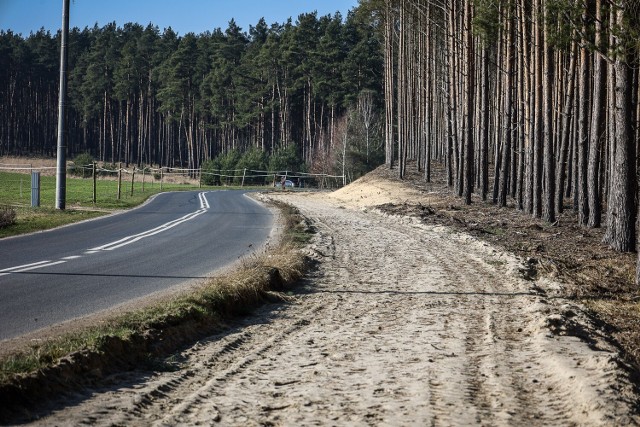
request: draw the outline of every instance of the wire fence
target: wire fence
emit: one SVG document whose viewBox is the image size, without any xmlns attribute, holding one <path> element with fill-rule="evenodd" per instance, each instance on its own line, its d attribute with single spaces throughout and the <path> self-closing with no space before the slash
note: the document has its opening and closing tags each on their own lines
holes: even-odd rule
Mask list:
<svg viewBox="0 0 640 427">
<path fill-rule="evenodd" d="M 66 204 L 82 206 L 91 205 L 99 205 L 107 207 L 126 207 L 137 202 L 151 192 L 160 191 L 160 184 L 147 174 L 141 174 L 141 178 L 135 177 L 134 171 L 125 169 L 113 170 L 99 168 L 93 169 L 92 165 L 80 168 L 73 166 L 67 167 L 66 191 L 65 192 Z M 49 207 L 55 206 L 56 184 L 56 167 L 41 167 L 33 168 L 28 165 L 14 165 L 0 164 L 0 205 L 27 206 L 32 205 L 32 188 L 34 184 L 31 172 L 37 172 L 39 176 L 39 192 L 40 206 Z"/>
<path fill-rule="evenodd" d="M 218 185 L 227 184 L 244 186 L 245 184 L 252 185 L 270 185 L 277 186 L 285 183 L 297 188 L 338 188 L 344 184 L 344 180 L 343 176 L 324 174 L 299 172 L 286 170 L 282 171 L 256 170 L 248 169 L 236 169 L 232 170 L 226 170 L 206 171 L 198 170 L 197 173 L 201 182 L 210 185 Z"/>
<path fill-rule="evenodd" d="M 66 205 L 88 205 L 97 204 L 111 207 L 124 206 L 135 203 L 149 194 L 161 191 L 178 189 L 187 186 L 202 188 L 207 187 L 230 186 L 246 187 L 250 186 L 283 188 L 337 188 L 344 184 L 344 177 L 327 174 L 316 174 L 291 171 L 276 171 L 243 169 L 204 171 L 200 169 L 172 168 L 167 167 L 155 168 L 122 167 L 108 164 L 99 165 L 95 163 L 86 165 L 68 165 L 66 172 Z M 41 206 L 55 206 L 56 167 L 0 163 L 0 205 L 28 206 L 33 204 L 32 195 L 32 172 L 37 172 L 39 179 L 39 201 Z"/>
</svg>

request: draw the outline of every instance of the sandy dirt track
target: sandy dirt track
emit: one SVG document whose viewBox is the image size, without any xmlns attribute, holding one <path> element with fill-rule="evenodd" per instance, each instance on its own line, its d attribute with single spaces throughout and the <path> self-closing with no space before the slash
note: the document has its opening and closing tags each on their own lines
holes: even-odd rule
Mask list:
<svg viewBox="0 0 640 427">
<path fill-rule="evenodd" d="M 291 425 L 638 425 L 638 400 L 624 370 L 619 368 L 617 351 L 604 342 L 579 307 L 552 296 L 554 283 L 525 281 L 520 275 L 521 261 L 471 237 L 453 232 L 446 228 L 426 226 L 408 218 L 395 218 L 327 196 L 273 195 L 297 206 L 318 230 L 308 254 L 318 260 L 318 268 L 299 289 L 293 303 L 267 306 L 226 333 L 200 342 L 172 358 L 176 371 L 133 372 L 116 376 L 104 389 L 82 391 L 75 402 L 34 424 L 38 425 Z"/>
</svg>

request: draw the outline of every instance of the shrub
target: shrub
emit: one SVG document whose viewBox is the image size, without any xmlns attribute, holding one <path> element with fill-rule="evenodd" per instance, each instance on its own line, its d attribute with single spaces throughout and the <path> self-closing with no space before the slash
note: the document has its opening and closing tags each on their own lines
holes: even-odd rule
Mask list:
<svg viewBox="0 0 640 427">
<path fill-rule="evenodd" d="M 267 157 L 265 152 L 256 148 L 253 148 L 243 154 L 236 166 L 237 169 L 245 169 L 249 171 L 247 175 L 252 175 L 252 171 L 261 171 L 266 169 L 267 165 Z M 245 184 L 264 184 L 265 180 L 264 176 L 259 178 L 248 178 L 245 180 Z"/>
<path fill-rule="evenodd" d="M 202 164 L 201 169 L 202 174 L 200 179 L 202 184 L 208 186 L 217 186 L 221 185 L 220 175 L 221 163 L 218 157 L 215 159 L 207 160 Z"/>
<path fill-rule="evenodd" d="M 73 160 L 73 166 L 71 167 L 69 172 L 74 175 L 81 176 L 84 178 L 92 175 L 90 171 L 86 169 L 94 162 L 93 157 L 88 153 L 83 153 L 76 156 Z"/>
<path fill-rule="evenodd" d="M 16 216 L 16 211 L 12 207 L 6 206 L 2 206 L 0 209 L 0 228 L 8 227 L 15 224 Z"/>
</svg>

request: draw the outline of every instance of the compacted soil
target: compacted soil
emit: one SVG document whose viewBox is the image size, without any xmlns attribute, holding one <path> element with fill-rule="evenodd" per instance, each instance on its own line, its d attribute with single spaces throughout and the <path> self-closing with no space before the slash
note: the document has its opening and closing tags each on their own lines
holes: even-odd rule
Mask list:
<svg viewBox="0 0 640 427">
<path fill-rule="evenodd" d="M 227 332 L 199 342 L 166 360 L 157 370 L 140 370 L 112 376 L 103 386 L 80 391 L 41 416 L 33 425 L 229 425 L 233 426 L 284 425 L 637 425 L 639 401 L 618 349 L 607 342 L 603 328 L 593 324 L 577 300 L 561 297 L 563 285 L 547 278 L 531 280 L 530 260 L 519 258 L 472 235 L 372 206 L 410 200 L 413 189 L 370 178 L 334 193 L 284 193 L 265 196 L 295 204 L 316 230 L 307 252 L 317 265 L 295 292 L 290 303 L 269 305 L 231 326 Z"/>
</svg>

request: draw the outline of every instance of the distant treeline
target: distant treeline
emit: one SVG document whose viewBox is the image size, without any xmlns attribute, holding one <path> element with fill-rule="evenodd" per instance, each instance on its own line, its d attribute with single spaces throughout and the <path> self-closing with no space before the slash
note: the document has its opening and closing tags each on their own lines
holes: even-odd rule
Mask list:
<svg viewBox="0 0 640 427">
<path fill-rule="evenodd" d="M 245 33 L 232 19 L 227 29 L 179 36 L 170 27 L 161 33 L 157 26 L 127 23 L 122 28 L 113 23 L 100 28 L 71 29 L 69 40 L 68 158 L 86 152 L 103 162 L 133 164 L 151 164 L 197 168 L 204 162 L 232 151 L 260 150 L 268 156 L 292 145 L 300 159 L 311 168 L 339 167 L 345 162 L 343 135 L 350 118 L 361 108 L 377 108 L 381 103 L 382 56 L 378 34 L 368 17 L 362 20 L 355 8 L 345 19 L 339 14 L 318 17 L 316 13 L 301 14 L 294 23 L 267 25 L 263 19 Z M 42 30 L 25 37 L 0 30 L 0 155 L 56 155 L 59 61 L 59 36 Z M 365 143 L 352 140 L 349 152 Z"/>
</svg>

